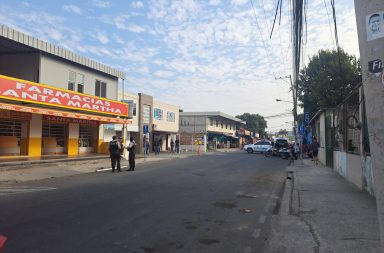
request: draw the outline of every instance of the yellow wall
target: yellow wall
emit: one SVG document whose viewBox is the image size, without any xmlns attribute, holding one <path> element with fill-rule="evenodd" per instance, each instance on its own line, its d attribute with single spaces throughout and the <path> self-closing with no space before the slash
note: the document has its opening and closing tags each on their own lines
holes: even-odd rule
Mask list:
<svg viewBox="0 0 384 253">
<path fill-rule="evenodd" d="M 71 123 L 68 126 L 68 137 L 67 144 L 68 156 L 77 156 L 79 153 L 79 146 L 78 142 L 79 134 L 79 124 L 75 124 Z"/>
<path fill-rule="evenodd" d="M 35 114 L 33 114 L 29 126 L 29 137 L 27 146 L 28 152 L 28 156 L 31 157 L 41 157 L 41 153 L 42 139 L 41 140 L 42 132 L 42 119 L 41 115 Z"/>
</svg>

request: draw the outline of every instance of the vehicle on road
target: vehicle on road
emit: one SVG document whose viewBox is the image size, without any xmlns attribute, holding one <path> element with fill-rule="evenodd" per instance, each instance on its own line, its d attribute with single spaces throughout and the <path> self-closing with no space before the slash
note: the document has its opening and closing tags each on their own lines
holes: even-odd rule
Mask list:
<svg viewBox="0 0 384 253">
<path fill-rule="evenodd" d="M 272 147 L 272 143 L 269 141 L 258 141 L 258 142 L 251 144 L 246 145 L 244 146 L 244 150 L 249 153 L 257 152 L 261 153 L 265 153 L 266 152 Z"/>
</svg>

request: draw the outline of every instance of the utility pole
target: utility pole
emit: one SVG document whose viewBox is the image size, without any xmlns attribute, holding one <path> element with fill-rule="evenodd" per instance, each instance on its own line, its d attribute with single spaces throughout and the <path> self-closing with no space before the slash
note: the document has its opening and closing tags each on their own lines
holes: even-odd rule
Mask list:
<svg viewBox="0 0 384 253">
<path fill-rule="evenodd" d="M 384 250 L 384 168 L 384 158 L 383 154 L 384 146 L 384 118 L 382 112 L 384 105 L 384 74 L 383 70 L 384 50 L 384 0 L 355 0 L 355 5 L 356 19 L 359 41 L 360 55 L 360 59 L 362 70 L 363 86 L 364 90 L 366 111 L 373 171 L 374 189 L 376 200 L 382 250 Z"/>
<path fill-rule="evenodd" d="M 289 78 L 292 92 L 293 104 L 293 112 L 292 110 L 293 116 L 293 129 L 295 141 L 295 143 L 298 143 L 297 132 L 297 86 L 296 88 L 293 84 L 291 75 L 287 76 L 275 78 L 275 80 L 281 80 Z"/>
</svg>

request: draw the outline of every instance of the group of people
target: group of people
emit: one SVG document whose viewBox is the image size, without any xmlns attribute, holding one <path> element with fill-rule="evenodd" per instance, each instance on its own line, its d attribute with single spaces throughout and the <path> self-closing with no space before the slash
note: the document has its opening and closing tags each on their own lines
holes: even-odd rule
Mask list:
<svg viewBox="0 0 384 253">
<path fill-rule="evenodd" d="M 172 138 L 170 142 L 169 152 L 172 153 L 179 153 L 180 146 L 180 142 L 177 138 L 174 142 Z M 153 150 L 155 153 L 155 155 L 159 155 L 161 150 L 162 144 L 162 139 L 155 139 L 153 142 Z M 144 154 L 149 155 L 150 145 L 150 143 L 148 139 L 144 138 L 143 141 Z"/>
<path fill-rule="evenodd" d="M 136 144 L 133 138 L 134 137 L 130 137 L 130 141 L 128 145 L 124 146 L 122 137 L 117 138 L 116 136 L 113 136 L 111 141 L 109 143 L 109 147 L 108 147 L 110 155 L 111 160 L 112 172 L 116 172 L 115 171 L 116 168 L 117 172 L 121 172 L 121 159 L 124 149 L 126 149 L 129 153 L 129 167 L 126 171 L 134 171 L 135 169 L 135 160 L 136 148 Z"/>
<path fill-rule="evenodd" d="M 309 155 L 312 156 L 312 159 L 317 166 L 318 162 L 318 158 L 319 144 L 316 137 L 313 137 L 312 143 L 306 149 L 308 150 L 301 149 L 304 151 L 302 152 L 308 151 L 310 152 L 305 152 Z M 290 145 L 289 148 L 289 166 L 295 160 L 297 160 L 299 153 L 300 155 L 300 151 L 299 144 L 297 143 L 294 145 Z"/>
</svg>

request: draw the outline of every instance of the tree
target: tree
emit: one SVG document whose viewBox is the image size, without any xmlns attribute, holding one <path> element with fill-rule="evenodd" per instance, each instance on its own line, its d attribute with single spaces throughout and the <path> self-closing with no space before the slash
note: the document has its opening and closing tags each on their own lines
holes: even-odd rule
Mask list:
<svg viewBox="0 0 384 253">
<path fill-rule="evenodd" d="M 265 133 L 266 126 L 267 128 L 267 123 L 264 118 L 264 117 L 258 114 L 256 114 L 244 113 L 244 114 L 236 116 L 236 117 L 245 121 L 246 121 L 246 128 L 251 131 L 254 132 L 259 133 L 260 137 L 261 136 Z"/>
<path fill-rule="evenodd" d="M 335 50 L 319 50 L 318 54 L 313 56 L 310 60 L 308 66 L 301 70 L 298 81 L 298 99 L 301 103 L 300 106 L 304 107 L 305 111 L 309 113 L 311 118 L 320 108 L 330 108 L 339 105 L 343 100 L 361 80 L 361 71 L 359 62 L 355 56 L 349 55 L 340 48 L 339 52 Z"/>
<path fill-rule="evenodd" d="M 285 129 L 280 129 L 278 133 L 278 135 L 280 135 L 284 136 L 288 135 L 288 131 Z"/>
</svg>

